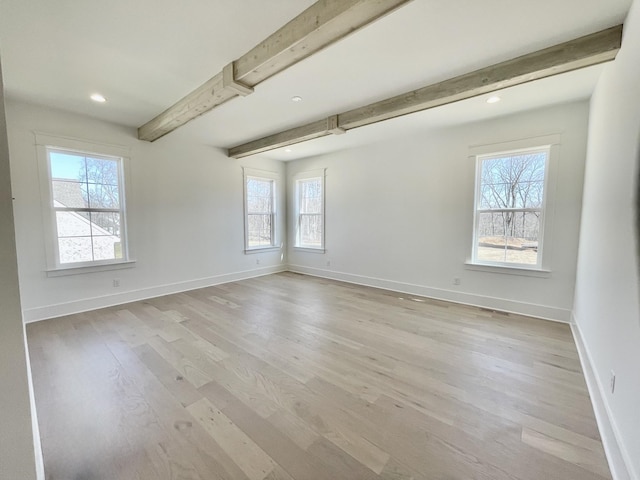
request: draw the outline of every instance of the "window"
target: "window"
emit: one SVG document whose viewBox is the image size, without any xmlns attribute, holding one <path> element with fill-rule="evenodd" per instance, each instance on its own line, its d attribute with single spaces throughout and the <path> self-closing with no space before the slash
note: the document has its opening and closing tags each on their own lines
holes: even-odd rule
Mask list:
<svg viewBox="0 0 640 480">
<path fill-rule="evenodd" d="M 258 250 L 274 247 L 276 243 L 275 232 L 275 191 L 276 183 L 274 178 L 264 178 L 270 172 L 256 172 L 255 176 L 252 172 L 245 170 L 245 248 L 247 251 L 252 250 Z"/>
<path fill-rule="evenodd" d="M 44 228 L 44 242 L 47 264 L 47 276 L 56 276 L 132 267 L 135 262 L 130 260 L 127 239 L 125 195 L 126 162 L 129 154 L 129 147 L 95 143 L 64 137 L 35 133 L 39 166 Z"/>
<path fill-rule="evenodd" d="M 54 235 L 55 265 L 59 267 L 98 264 L 127 260 L 127 253 L 125 235 L 125 219 L 122 158 L 85 153 L 47 147 L 46 151 L 49 176 L 50 205 Z"/>
<path fill-rule="evenodd" d="M 306 174 L 299 175 L 296 181 L 296 203 L 297 225 L 295 246 L 299 248 L 313 249 L 323 251 L 324 247 L 324 171 L 319 172 L 310 172 Z"/>
<path fill-rule="evenodd" d="M 473 251 L 473 263 L 535 269 L 541 269 L 542 265 L 543 232 L 545 208 L 546 182 L 549 166 L 550 146 L 519 150 L 477 156 L 476 175 L 475 221 Z"/>
</svg>

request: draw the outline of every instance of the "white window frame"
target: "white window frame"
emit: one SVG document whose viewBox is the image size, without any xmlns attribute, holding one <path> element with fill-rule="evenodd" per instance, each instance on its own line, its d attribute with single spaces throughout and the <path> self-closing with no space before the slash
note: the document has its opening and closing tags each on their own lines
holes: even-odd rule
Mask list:
<svg viewBox="0 0 640 480">
<path fill-rule="evenodd" d="M 481 146 L 471 148 L 470 156 L 475 162 L 475 181 L 473 223 L 471 257 L 466 263 L 468 269 L 504 273 L 538 276 L 546 277 L 550 272 L 551 244 L 553 217 L 553 209 L 560 143 L 561 137 L 555 134 L 545 136 Z M 535 265 L 511 262 L 495 262 L 477 259 L 479 213 L 486 211 L 479 208 L 479 201 L 481 181 L 481 161 L 510 154 L 523 154 L 540 151 L 546 151 L 546 159 L 543 190 L 543 200 L 541 209 L 532 210 L 541 211 L 541 215 L 538 239 L 537 263 Z M 512 211 L 527 211 L 532 209 L 522 209 L 518 208 Z"/>
<path fill-rule="evenodd" d="M 326 220 L 325 216 L 326 204 L 325 186 L 326 168 L 322 169 L 314 170 L 299 173 L 293 176 L 295 197 L 295 232 L 294 249 L 300 251 L 305 251 L 315 253 L 325 253 L 325 248 Z M 321 219 L 321 244 L 319 247 L 301 244 L 300 233 L 300 223 L 301 217 L 304 213 L 300 213 L 301 197 L 301 193 L 300 184 L 305 181 L 318 179 L 321 181 L 322 204 Z"/>
<path fill-rule="evenodd" d="M 131 267 L 136 263 L 131 258 L 131 253 L 128 237 L 126 200 L 127 196 L 128 176 L 129 148 L 122 146 L 96 143 L 68 137 L 62 137 L 40 133 L 35 133 L 40 183 L 44 228 L 44 240 L 47 266 L 46 267 L 47 276 L 55 276 L 68 275 Z M 56 212 L 61 210 L 54 206 L 50 159 L 49 152 L 58 152 L 90 156 L 118 161 L 119 198 L 120 204 L 118 211 L 121 216 L 120 239 L 123 258 L 69 263 L 61 263 L 58 249 Z M 93 211 L 96 209 L 81 209 L 85 211 Z"/>
<path fill-rule="evenodd" d="M 277 189 L 280 178 L 278 174 L 274 172 L 245 168 L 243 168 L 243 199 L 244 221 L 244 250 L 245 254 L 264 252 L 268 251 L 279 250 L 278 243 L 278 233 L 277 222 L 278 218 L 277 211 Z M 249 246 L 249 224 L 248 219 L 250 214 L 248 211 L 248 194 L 247 183 L 249 179 L 253 179 L 272 182 L 272 190 L 271 227 L 271 245 Z"/>
</svg>

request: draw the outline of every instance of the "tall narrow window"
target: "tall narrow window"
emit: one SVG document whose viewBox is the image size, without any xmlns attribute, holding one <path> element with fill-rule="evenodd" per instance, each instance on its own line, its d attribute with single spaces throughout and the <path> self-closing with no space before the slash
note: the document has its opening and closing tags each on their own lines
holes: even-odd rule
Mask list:
<svg viewBox="0 0 640 480">
<path fill-rule="evenodd" d="M 127 260 L 123 171 L 123 158 L 46 147 L 48 165 L 51 221 L 53 226 L 55 267 L 70 267 L 106 264 L 119 262 Z"/>
<path fill-rule="evenodd" d="M 250 175 L 245 175 L 245 192 L 246 196 L 245 201 L 245 224 L 245 243 L 246 250 L 254 250 L 275 247 L 275 179 L 263 178 Z"/>
<path fill-rule="evenodd" d="M 533 268 L 540 268 L 542 260 L 543 234 L 546 182 L 549 158 L 549 146 L 533 149 L 478 156 L 477 163 L 475 227 L 473 258 L 474 263 Z"/>
<path fill-rule="evenodd" d="M 296 204 L 297 218 L 296 247 L 320 250 L 324 249 L 324 175 L 297 179 L 296 181 Z"/>
</svg>

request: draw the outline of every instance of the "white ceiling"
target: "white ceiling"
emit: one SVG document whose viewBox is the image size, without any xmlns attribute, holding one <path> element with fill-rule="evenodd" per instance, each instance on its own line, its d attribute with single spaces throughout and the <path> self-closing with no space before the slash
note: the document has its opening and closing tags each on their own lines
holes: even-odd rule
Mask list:
<svg viewBox="0 0 640 480">
<path fill-rule="evenodd" d="M 0 0 L 0 44 L 7 97 L 80 113 L 132 127 L 140 126 L 201 84 L 314 2 L 308 0 L 93 0 Z M 632 0 L 415 0 L 384 18 L 257 86 L 254 95 L 234 99 L 171 134 L 218 147 L 228 147 L 442 80 L 621 23 Z M 603 67 L 596 67 L 505 90 L 502 103 L 487 105 L 482 97 L 427 111 L 291 147 L 290 154 L 280 150 L 262 155 L 285 160 L 349 147 L 415 129 L 433 128 L 513 113 L 541 106 L 589 97 Z M 108 97 L 107 104 L 95 104 L 87 98 L 95 91 Z M 290 101 L 293 95 L 304 97 L 300 103 Z"/>
</svg>

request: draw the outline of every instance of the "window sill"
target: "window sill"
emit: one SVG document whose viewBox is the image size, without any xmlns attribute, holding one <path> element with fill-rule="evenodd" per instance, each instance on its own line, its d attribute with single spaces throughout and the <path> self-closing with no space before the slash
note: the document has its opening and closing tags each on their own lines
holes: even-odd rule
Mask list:
<svg viewBox="0 0 640 480">
<path fill-rule="evenodd" d="M 551 271 L 543 269 L 514 266 L 494 265 L 466 262 L 464 266 L 466 270 L 480 271 L 484 272 L 533 277 L 544 278 L 551 278 Z"/>
<path fill-rule="evenodd" d="M 245 254 L 253 254 L 260 253 L 273 252 L 280 251 L 280 247 L 276 246 L 271 246 L 267 247 L 259 247 L 247 249 L 243 250 Z"/>
<path fill-rule="evenodd" d="M 129 261 L 125 261 L 98 265 L 93 265 L 70 267 L 63 267 L 47 270 L 46 273 L 47 277 L 56 277 L 73 275 L 106 271 L 133 268 L 136 262 L 134 259 Z"/>
<path fill-rule="evenodd" d="M 322 248 L 300 247 L 299 247 L 293 247 L 294 251 L 324 254 L 326 249 Z"/>
</svg>

